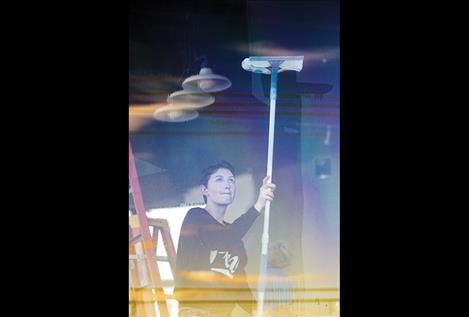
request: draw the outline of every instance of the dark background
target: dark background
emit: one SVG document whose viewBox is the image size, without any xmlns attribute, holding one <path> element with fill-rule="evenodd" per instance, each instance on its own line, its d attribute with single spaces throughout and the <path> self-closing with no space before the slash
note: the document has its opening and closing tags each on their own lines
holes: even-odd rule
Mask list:
<svg viewBox="0 0 469 317">
<path fill-rule="evenodd" d="M 279 74 L 273 173 L 273 181 L 278 187 L 275 202 L 272 206 L 270 233 L 270 241 L 279 239 L 288 241 L 294 258 L 288 273 L 296 275 L 305 274 L 319 276 L 319 280 L 313 279 L 300 286 L 338 287 L 339 251 L 339 169 L 340 95 L 339 64 L 340 60 L 339 33 L 339 1 L 194 1 L 158 2 L 136 1 L 131 3 L 129 11 L 129 74 L 130 140 L 141 174 L 140 181 L 146 209 L 202 203 L 202 195 L 186 195 L 197 187 L 202 168 L 222 160 L 227 160 L 235 166 L 237 174 L 250 176 L 254 183 L 238 185 L 237 206 L 230 210 L 232 220 L 255 202 L 254 198 L 266 172 L 268 128 L 270 76 L 250 73 L 242 69 L 241 63 L 244 58 L 255 55 L 305 55 L 302 72 L 284 72 Z M 171 123 L 152 120 L 150 110 L 147 117 L 137 117 L 133 112 L 134 107 L 155 109 L 164 104 L 167 96 L 181 87 L 182 81 L 187 77 L 198 73 L 201 63 L 200 56 L 205 56 L 215 73 L 228 77 L 233 84 L 229 89 L 213 94 L 215 103 L 199 111 L 199 117 L 191 121 L 180 123 Z M 248 273 L 257 274 L 262 222 L 259 218 L 245 238 L 249 259 Z M 327 160 L 331 167 L 327 179 L 319 178 L 320 165 Z M 145 172 L 142 165 L 153 167 L 153 172 Z M 141 97 L 154 98 L 151 102 Z"/>
</svg>

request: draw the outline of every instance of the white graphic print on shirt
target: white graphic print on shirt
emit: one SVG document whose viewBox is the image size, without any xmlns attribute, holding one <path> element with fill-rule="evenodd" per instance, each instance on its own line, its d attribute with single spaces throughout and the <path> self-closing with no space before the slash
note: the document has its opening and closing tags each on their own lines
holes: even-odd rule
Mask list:
<svg viewBox="0 0 469 317">
<path fill-rule="evenodd" d="M 233 256 L 227 251 L 210 250 L 210 263 L 215 267 L 211 267 L 211 271 L 217 272 L 225 275 L 229 277 L 229 278 L 233 278 L 233 274 L 236 270 L 239 264 L 239 256 Z M 221 255 L 217 258 L 221 259 L 219 261 L 215 261 L 218 255 Z"/>
</svg>

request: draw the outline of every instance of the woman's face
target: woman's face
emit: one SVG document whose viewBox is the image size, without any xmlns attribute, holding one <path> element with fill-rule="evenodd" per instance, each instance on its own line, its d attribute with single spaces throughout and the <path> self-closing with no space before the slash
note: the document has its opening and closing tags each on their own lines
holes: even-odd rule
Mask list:
<svg viewBox="0 0 469 317">
<path fill-rule="evenodd" d="M 232 203 L 234 199 L 235 195 L 236 189 L 235 179 L 233 175 L 229 170 L 224 168 L 220 168 L 214 173 L 210 175 L 207 186 L 208 187 L 202 186 L 202 192 L 207 198 L 207 203 L 211 202 L 220 205 L 228 205 Z"/>
</svg>

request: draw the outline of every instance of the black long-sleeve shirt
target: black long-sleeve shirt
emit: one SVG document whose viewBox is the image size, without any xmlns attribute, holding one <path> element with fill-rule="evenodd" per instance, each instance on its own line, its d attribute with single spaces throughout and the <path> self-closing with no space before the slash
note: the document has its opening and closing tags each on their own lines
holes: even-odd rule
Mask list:
<svg viewBox="0 0 469 317">
<path fill-rule="evenodd" d="M 252 207 L 231 224 L 227 223 L 222 224 L 215 220 L 204 208 L 191 208 L 183 221 L 178 245 L 176 271 L 175 284 L 175 297 L 182 288 L 188 289 L 227 288 L 243 289 L 249 293 L 247 301 L 245 296 L 243 301 L 237 303 L 249 312 L 252 308 L 248 302 L 253 300 L 245 278 L 245 267 L 247 263 L 247 255 L 242 239 L 260 213 Z M 216 279 L 203 278 L 203 275 L 189 275 L 195 272 L 210 272 L 216 275 Z M 232 308 L 237 298 L 232 298 Z M 190 306 L 196 306 L 191 302 Z"/>
</svg>

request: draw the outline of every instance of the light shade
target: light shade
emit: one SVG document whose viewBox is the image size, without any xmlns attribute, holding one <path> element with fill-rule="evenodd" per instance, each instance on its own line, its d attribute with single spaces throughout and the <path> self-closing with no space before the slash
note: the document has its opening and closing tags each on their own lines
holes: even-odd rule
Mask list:
<svg viewBox="0 0 469 317">
<path fill-rule="evenodd" d="M 194 75 L 186 78 L 182 84 L 182 88 L 189 90 L 199 89 L 205 92 L 216 92 L 224 90 L 231 86 L 231 81 L 227 78 L 223 76 L 219 75 L 213 73 L 212 69 L 207 67 L 202 67 L 198 75 Z"/>
<path fill-rule="evenodd" d="M 156 110 L 153 114 L 153 118 L 160 121 L 171 122 L 184 122 L 192 120 L 198 117 L 199 113 L 196 110 L 190 109 L 185 106 L 170 104 L 168 106 L 164 106 Z"/>
<path fill-rule="evenodd" d="M 209 94 L 203 92 L 202 90 L 189 89 L 182 90 L 171 93 L 167 98 L 168 103 L 176 106 L 185 106 L 191 109 L 195 109 L 207 106 L 215 102 L 215 98 Z"/>
</svg>

